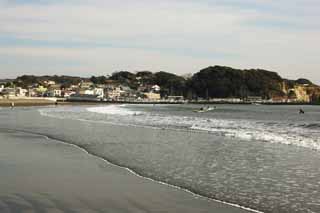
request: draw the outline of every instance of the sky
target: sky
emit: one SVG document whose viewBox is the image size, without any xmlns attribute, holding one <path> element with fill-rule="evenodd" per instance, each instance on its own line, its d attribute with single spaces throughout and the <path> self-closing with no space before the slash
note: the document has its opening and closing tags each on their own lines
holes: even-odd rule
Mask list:
<svg viewBox="0 0 320 213">
<path fill-rule="evenodd" d="M 180 74 L 194 73 L 206 67 L 213 65 L 222 65 L 237 68 L 260 68 L 278 72 L 283 77 L 292 79 L 307 78 L 320 85 L 320 0 L 160 0 L 124 0 L 120 1 L 110 0 L 0 0 L 0 78 L 12 78 L 25 74 L 43 75 L 48 74 L 84 76 L 106 75 L 119 70 L 137 71 L 146 70 L 155 71 L 164 71 Z"/>
</svg>

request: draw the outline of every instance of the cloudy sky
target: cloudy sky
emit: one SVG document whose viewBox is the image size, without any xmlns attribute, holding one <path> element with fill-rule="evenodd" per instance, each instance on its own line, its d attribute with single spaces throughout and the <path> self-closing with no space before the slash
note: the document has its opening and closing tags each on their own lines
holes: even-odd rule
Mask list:
<svg viewBox="0 0 320 213">
<path fill-rule="evenodd" d="M 24 74 L 59 74 L 88 76 L 109 74 L 118 70 L 147 70 L 156 71 L 163 70 L 179 74 L 194 73 L 205 67 L 216 64 L 230 66 L 237 68 L 263 68 L 279 72 L 282 76 L 294 79 L 300 77 L 308 78 L 320 84 L 320 0 L 314 0 L 160 0 L 124 0 L 120 1 L 110 0 L 0 0 L 0 78 L 11 77 Z"/>
</svg>

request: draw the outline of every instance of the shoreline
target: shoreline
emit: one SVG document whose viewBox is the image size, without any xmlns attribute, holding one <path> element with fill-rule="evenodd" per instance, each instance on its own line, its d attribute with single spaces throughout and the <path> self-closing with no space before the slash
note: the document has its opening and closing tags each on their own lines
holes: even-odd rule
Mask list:
<svg viewBox="0 0 320 213">
<path fill-rule="evenodd" d="M 62 148 L 63 152 L 71 152 L 75 162 L 80 170 L 86 171 L 88 166 L 103 163 L 103 171 L 99 171 L 93 178 L 91 173 L 84 179 L 87 184 L 99 185 L 103 184 L 107 186 L 108 195 L 104 195 L 103 191 L 99 187 L 98 192 L 93 189 L 92 191 L 87 191 L 89 197 L 81 199 L 90 199 L 90 194 L 98 194 L 102 193 L 103 202 L 107 204 L 106 208 L 111 207 L 115 212 L 119 211 L 123 212 L 123 208 L 128 210 L 125 212 L 141 212 L 142 209 L 152 212 L 156 209 L 166 212 L 223 212 L 227 213 L 232 212 L 238 213 L 251 212 L 260 212 L 258 211 L 249 209 L 235 204 L 231 204 L 198 195 L 187 190 L 148 178 L 141 176 L 130 169 L 114 164 L 103 158 L 91 154 L 86 150 L 76 145 L 58 140 L 44 135 L 15 130 L 10 130 L 4 131 L 3 128 L 0 132 L 0 137 L 9 137 L 9 142 L 1 140 L 2 152 L 8 147 L 18 145 L 22 145 L 36 153 L 38 146 L 45 146 L 45 150 L 49 151 L 49 157 L 54 151 L 54 155 L 63 155 L 66 153 L 56 152 L 55 148 Z M 75 180 L 71 183 L 73 189 L 81 192 L 83 185 L 77 186 L 79 176 L 66 172 L 62 174 L 53 173 L 60 178 L 60 175 L 64 176 L 69 175 Z M 61 166 L 64 171 L 67 167 L 65 164 L 61 165 L 51 160 L 40 163 L 45 165 L 47 169 L 52 170 L 58 169 L 49 165 L 53 163 L 58 166 L 59 170 Z M 28 193 L 34 193 L 38 188 L 33 186 L 33 181 L 30 186 L 25 186 L 27 191 L 22 193 L 17 185 L 19 191 L 14 194 L 26 193 L 20 197 L 29 197 Z M 95 179 L 97 175 L 104 175 L 105 171 L 109 174 L 105 177 L 98 180 L 103 182 L 91 182 L 86 179 Z M 43 182 L 51 182 L 42 177 L 36 177 L 43 179 L 42 183 L 48 188 L 53 187 Z M 32 158 L 41 159 L 42 153 L 32 155 Z M 69 207 L 69 200 L 64 200 L 66 206 L 72 209 L 76 207 Z M 19 156 L 29 154 L 24 154 L 20 151 L 11 148 L 8 150 L 15 150 L 16 153 L 21 152 Z M 25 162 L 21 161 L 16 161 L 17 165 L 21 164 L 23 167 Z M 41 201 L 36 200 L 38 206 L 45 205 Z M 81 212 L 86 212 L 81 207 L 77 206 L 77 209 Z M 85 161 L 83 167 L 79 165 L 78 161 Z M 61 188 L 54 189 L 55 193 L 60 193 Z M 10 156 L 9 159 L 2 159 L 3 162 L 10 162 Z M 139 211 L 131 211 L 139 205 Z M 114 196 L 119 196 L 121 200 L 115 200 Z M 122 186 L 123 184 L 131 186 L 128 188 Z M 15 173 L 18 168 L 11 168 Z M 126 199 L 133 200 L 127 204 Z M 112 182 L 112 186 L 108 185 L 108 181 Z M 64 195 L 70 193 L 63 190 Z M 2 199 L 0 195 L 0 202 L 5 203 Z M 97 200 L 88 200 L 91 202 L 97 202 Z M 156 204 L 149 202 L 157 200 Z M 26 177 L 17 177 L 23 180 Z M 135 190 L 139 191 L 138 197 Z M 69 165 L 69 159 L 65 159 Z M 130 194 L 130 199 L 127 197 L 129 192 Z M 54 178 L 49 175 L 47 178 Z M 31 142 L 30 139 L 37 140 Z M 71 190 L 71 195 L 75 192 Z M 17 139 L 14 135 L 18 135 Z M 118 205 L 114 205 L 115 201 Z M 6 179 L 1 180 L 6 182 Z M 38 212 L 36 210 L 31 212 Z M 145 199 L 140 198 L 141 196 Z"/>
<path fill-rule="evenodd" d="M 31 99 L 16 98 L 18 99 L 0 99 L 0 107 L 11 107 L 11 103 L 14 103 L 14 107 L 26 107 L 39 106 L 62 105 L 89 105 L 124 104 L 138 104 L 136 105 L 145 104 L 155 104 L 159 105 L 166 104 L 166 105 L 170 104 L 174 105 L 175 104 L 184 104 L 191 105 L 189 104 L 200 105 L 256 105 L 266 105 L 270 106 L 274 105 L 295 106 L 320 106 L 320 104 L 310 103 L 261 103 L 255 104 L 257 103 L 237 102 L 214 102 L 208 101 L 194 102 L 192 101 L 188 102 L 178 101 L 174 102 L 170 101 L 160 101 L 162 102 L 152 101 L 139 102 L 133 101 L 72 101 L 68 100 L 64 101 L 58 100 L 56 101 L 43 98 L 43 99 L 39 98 L 35 99 L 29 98 Z"/>
</svg>

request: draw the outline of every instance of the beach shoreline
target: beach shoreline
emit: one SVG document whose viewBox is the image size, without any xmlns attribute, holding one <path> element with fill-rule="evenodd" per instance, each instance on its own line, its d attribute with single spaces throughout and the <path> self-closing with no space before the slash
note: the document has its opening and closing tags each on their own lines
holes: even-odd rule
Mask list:
<svg viewBox="0 0 320 213">
<path fill-rule="evenodd" d="M 0 130 L 0 137 L 1 169 L 6 171 L 1 180 L 0 185 L 2 189 L 0 193 L 0 212 L 14 212 L 13 210 L 36 212 L 47 210 L 62 212 L 73 210 L 77 212 L 95 212 L 99 208 L 99 212 L 107 210 L 113 212 L 209 212 L 242 213 L 250 211 L 244 209 L 193 195 L 183 190 L 135 175 L 130 171 L 112 164 L 83 150 L 75 145 L 65 143 L 40 135 L 10 130 Z M 22 174 L 14 177 L 10 174 Z"/>
<path fill-rule="evenodd" d="M 254 105 L 254 103 L 239 103 L 217 102 L 143 102 L 121 101 L 75 101 L 63 100 L 59 100 L 44 98 L 16 98 L 12 99 L 0 99 L 0 107 L 11 107 L 13 102 L 15 107 L 28 107 L 37 106 L 70 105 L 98 105 L 121 104 L 138 104 L 136 105 L 144 104 L 155 105 L 155 104 L 159 105 L 178 104 L 183 104 L 206 105 Z M 285 105 L 299 106 L 318 105 L 320 104 L 304 103 L 262 103 L 258 105 L 266 105 L 270 106 L 277 105 L 282 105 L 287 106 Z"/>
<path fill-rule="evenodd" d="M 57 101 L 43 98 L 32 99 L 34 98 L 22 99 L 24 98 L 15 99 L 0 99 L 0 107 L 12 107 L 12 103 L 14 103 L 14 107 L 24 107 L 41 106 L 45 106 L 64 105 L 96 105 L 100 103 L 96 102 L 79 102 L 59 101 L 60 100 Z"/>
</svg>

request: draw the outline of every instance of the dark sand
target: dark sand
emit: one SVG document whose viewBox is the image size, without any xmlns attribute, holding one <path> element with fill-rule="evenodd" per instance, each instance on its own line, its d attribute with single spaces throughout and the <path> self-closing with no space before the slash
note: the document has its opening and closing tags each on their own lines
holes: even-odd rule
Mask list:
<svg viewBox="0 0 320 213">
<path fill-rule="evenodd" d="M 90 155 L 74 146 L 66 144 L 40 136 L 16 132 L 0 131 L 0 213 L 28 213 L 35 212 L 44 213 L 48 212 L 57 213 L 65 212 L 69 213 L 82 212 L 87 213 L 96 212 L 100 213 L 105 212 L 115 213 L 120 212 L 175 212 L 188 213 L 207 212 L 230 213 L 235 212 L 239 213 L 248 211 L 221 203 L 194 196 L 188 192 L 138 177 L 126 170 L 110 164 L 96 157 Z"/>
</svg>

